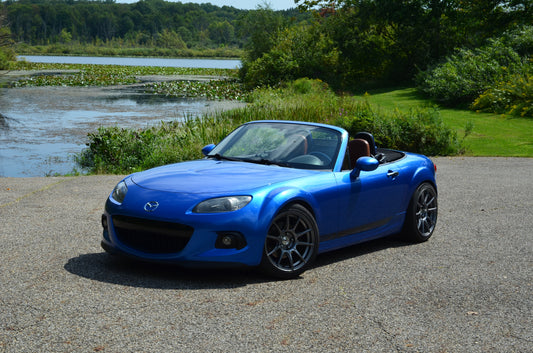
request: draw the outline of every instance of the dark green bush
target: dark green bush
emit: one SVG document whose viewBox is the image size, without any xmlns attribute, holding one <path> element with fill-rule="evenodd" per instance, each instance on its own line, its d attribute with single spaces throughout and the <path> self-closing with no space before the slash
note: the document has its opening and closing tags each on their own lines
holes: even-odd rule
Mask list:
<svg viewBox="0 0 533 353">
<path fill-rule="evenodd" d="M 533 51 L 533 26 L 524 26 L 505 33 L 498 38 L 490 41 L 488 45 L 474 50 L 466 49 L 461 49 L 455 54 L 447 58 L 445 62 L 417 75 L 416 79 L 419 90 L 425 93 L 435 100 L 450 105 L 459 104 L 470 105 L 475 99 L 474 108 L 495 112 L 509 112 L 513 106 L 521 106 L 526 101 L 531 100 L 531 96 L 528 80 L 533 70 L 531 55 Z"/>
<path fill-rule="evenodd" d="M 519 27 L 512 31 L 506 32 L 502 37 L 505 43 L 515 50 L 519 55 L 523 57 L 527 57 L 533 55 L 533 25 Z"/>
<path fill-rule="evenodd" d="M 505 45 L 500 41 L 493 41 L 490 45 L 476 50 L 461 49 L 455 54 L 451 56 L 443 63 L 430 70 L 418 74 L 416 79 L 419 90 L 423 92 L 437 101 L 450 105 L 471 103 L 476 97 L 512 72 L 516 71 L 522 64 L 520 56 L 510 47 Z"/>
<path fill-rule="evenodd" d="M 472 104 L 472 109 L 489 112 L 503 114 L 509 114 L 524 117 L 533 117 L 533 69 L 529 72 L 523 72 L 512 75 L 491 87 L 479 96 Z"/>
<path fill-rule="evenodd" d="M 8 49 L 10 48 L 0 48 L 0 70 L 9 70 L 12 64 L 15 60 L 16 59 L 13 53 Z"/>
<path fill-rule="evenodd" d="M 456 133 L 444 125 L 438 111 L 433 109 L 414 109 L 407 111 L 396 110 L 392 113 L 384 111 L 365 102 L 355 106 L 339 114 L 336 124 L 346 129 L 352 135 L 360 131 L 368 131 L 373 133 L 377 146 L 429 155 L 454 155 L 462 152 L 462 147 Z"/>
<path fill-rule="evenodd" d="M 335 74 L 339 55 L 331 40 L 321 32 L 319 27 L 313 26 L 299 26 L 284 31 L 278 36 L 278 40 L 272 49 L 254 61 L 246 63 L 246 71 L 242 79 L 248 87 L 267 86 L 275 86 L 281 83 L 304 77 L 325 79 L 332 78 Z"/>
</svg>

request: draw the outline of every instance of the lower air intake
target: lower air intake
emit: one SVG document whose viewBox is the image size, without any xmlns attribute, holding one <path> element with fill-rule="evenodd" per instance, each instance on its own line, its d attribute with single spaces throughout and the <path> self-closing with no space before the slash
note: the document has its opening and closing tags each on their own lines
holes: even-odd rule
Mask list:
<svg viewBox="0 0 533 353">
<path fill-rule="evenodd" d="M 112 220 L 116 234 L 120 242 L 133 249 L 147 253 L 158 254 L 167 254 L 179 252 L 186 246 L 194 231 L 192 227 L 176 223 L 156 221 L 124 216 L 113 216 Z"/>
</svg>

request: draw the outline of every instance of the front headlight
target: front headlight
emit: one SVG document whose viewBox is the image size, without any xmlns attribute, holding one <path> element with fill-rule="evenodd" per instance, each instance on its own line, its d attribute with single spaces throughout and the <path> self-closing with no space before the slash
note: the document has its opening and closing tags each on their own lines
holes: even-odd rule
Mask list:
<svg viewBox="0 0 533 353">
<path fill-rule="evenodd" d="M 111 196 L 114 200 L 120 204 L 123 202 L 128 190 L 126 183 L 124 181 L 120 181 L 116 186 L 113 191 Z"/>
<path fill-rule="evenodd" d="M 238 210 L 242 208 L 248 204 L 252 200 L 252 196 L 232 196 L 228 197 L 225 197 L 209 199 L 202 202 L 195 206 L 193 210 L 194 213 L 214 213 L 229 212 Z"/>
</svg>

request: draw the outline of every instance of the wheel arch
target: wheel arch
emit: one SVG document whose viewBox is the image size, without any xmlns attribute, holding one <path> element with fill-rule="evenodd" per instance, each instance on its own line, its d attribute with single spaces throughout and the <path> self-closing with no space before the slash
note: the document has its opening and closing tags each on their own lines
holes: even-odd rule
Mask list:
<svg viewBox="0 0 533 353">
<path fill-rule="evenodd" d="M 316 221 L 316 216 L 315 211 L 308 201 L 303 199 L 291 199 L 293 200 L 289 200 L 277 211 L 279 212 L 294 205 L 299 205 L 303 207 L 309 211 L 310 213 L 315 219 Z"/>
<path fill-rule="evenodd" d="M 310 212 L 320 229 L 319 219 L 320 213 L 319 205 L 311 193 L 302 190 L 297 188 L 288 187 L 271 190 L 268 197 L 266 197 L 262 207 L 262 213 L 264 216 L 264 221 L 268 222 L 276 216 L 277 214 L 293 205 L 300 205 Z"/>
<path fill-rule="evenodd" d="M 409 198 L 418 187 L 424 183 L 430 183 L 438 194 L 438 190 L 435 175 L 435 168 L 433 162 L 427 158 L 426 163 L 425 163 L 417 168 L 413 174 L 413 176 L 411 180 L 410 185 L 408 196 Z"/>
</svg>

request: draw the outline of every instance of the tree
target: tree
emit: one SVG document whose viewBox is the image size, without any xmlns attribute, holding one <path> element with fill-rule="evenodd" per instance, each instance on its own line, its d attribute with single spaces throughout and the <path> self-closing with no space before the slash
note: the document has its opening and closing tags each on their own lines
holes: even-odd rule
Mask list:
<svg viewBox="0 0 533 353">
<path fill-rule="evenodd" d="M 245 45 L 246 53 L 245 61 L 253 61 L 259 58 L 265 53 L 269 51 L 274 45 L 278 34 L 287 26 L 283 18 L 280 14 L 275 12 L 267 5 L 260 6 L 256 9 L 249 12 L 241 18 L 239 22 L 240 28 L 239 34 L 246 40 L 247 44 Z"/>
<path fill-rule="evenodd" d="M 1 8 L 0 9 L 0 69 L 3 70 L 8 69 L 11 62 L 16 60 L 16 56 L 12 48 L 13 43 L 11 37 L 11 33 L 7 23 L 7 19 L 6 10 L 2 3 L 0 4 Z"/>
<path fill-rule="evenodd" d="M 300 9 L 315 11 L 317 20 L 322 24 L 322 30 L 332 38 L 340 52 L 339 71 L 343 77 L 341 81 L 348 86 L 363 82 L 377 81 L 393 83 L 409 81 L 418 72 L 452 54 L 457 47 L 476 48 L 486 44 L 487 40 L 508 30 L 523 24 L 530 24 L 532 19 L 531 12 L 533 0 L 354 0 L 295 0 Z"/>
<path fill-rule="evenodd" d="M 159 35 L 156 41 L 156 45 L 159 47 L 167 48 L 182 49 L 186 49 L 187 47 L 186 43 L 182 39 L 179 34 L 174 31 L 169 31 L 168 29 L 164 29 Z"/>
<path fill-rule="evenodd" d="M 280 14 L 274 12 L 268 5 L 260 6 L 256 9 L 249 12 L 239 20 L 239 25 L 240 29 L 239 34 L 246 41 L 245 50 L 245 54 L 242 60 L 241 68 L 239 71 L 241 78 L 246 79 L 250 65 L 267 53 L 275 46 L 278 35 L 281 33 L 282 29 L 288 27 Z M 250 81 L 256 82 L 255 79 Z"/>
<path fill-rule="evenodd" d="M 210 37 L 212 41 L 218 44 L 230 44 L 234 39 L 234 28 L 226 19 L 222 22 L 215 22 L 210 24 L 208 28 Z"/>
<path fill-rule="evenodd" d="M 155 43 L 164 30 L 176 32 L 190 46 L 208 47 L 214 42 L 218 44 L 243 46 L 243 42 L 235 38 L 237 17 L 248 11 L 227 7 L 219 7 L 207 4 L 184 3 L 160 0 L 141 0 L 131 4 L 117 3 L 113 0 L 86 1 L 58 0 L 26 0 L 14 1 L 10 0 L 3 3 L 8 12 L 8 18 L 13 38 L 18 42 L 23 42 L 31 45 L 55 43 L 65 39 L 60 33 L 66 29 L 72 36 L 72 40 L 82 44 L 119 40 L 116 42 L 127 41 L 133 45 L 142 43 L 133 43 L 131 38 L 142 38 L 143 43 Z"/>
<path fill-rule="evenodd" d="M 319 27 L 315 25 L 301 25 L 290 29 L 286 29 L 278 35 L 274 47 L 258 59 L 250 63 L 244 79 L 245 83 L 251 87 L 266 85 L 275 85 L 281 82 L 304 77 L 332 82 L 337 78 L 338 52 L 331 40 L 321 32 Z"/>
<path fill-rule="evenodd" d="M 70 43 L 72 40 L 72 34 L 65 28 L 64 27 L 58 37 L 58 41 L 61 43 L 66 44 Z"/>
</svg>

